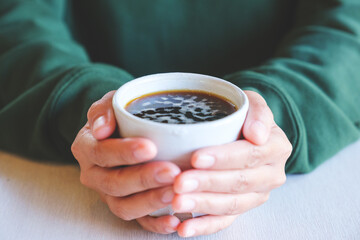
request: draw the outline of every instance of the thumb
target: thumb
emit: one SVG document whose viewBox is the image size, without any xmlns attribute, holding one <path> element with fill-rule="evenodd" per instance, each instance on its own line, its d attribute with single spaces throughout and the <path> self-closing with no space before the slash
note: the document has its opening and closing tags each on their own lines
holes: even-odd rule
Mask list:
<svg viewBox="0 0 360 240">
<path fill-rule="evenodd" d="M 111 91 L 106 94 L 99 100 L 92 104 L 88 111 L 87 116 L 90 127 L 92 134 L 97 140 L 101 140 L 110 137 L 116 129 L 116 122 L 115 117 L 112 106 L 112 99 L 115 91 Z"/>
<path fill-rule="evenodd" d="M 266 102 L 258 93 L 251 91 L 244 91 L 248 97 L 249 101 L 249 109 L 248 114 L 245 121 L 243 129 L 243 134 L 246 140 L 258 145 L 261 145 L 267 142 L 270 134 L 271 128 L 274 124 L 274 120 L 272 112 L 266 103 Z"/>
</svg>

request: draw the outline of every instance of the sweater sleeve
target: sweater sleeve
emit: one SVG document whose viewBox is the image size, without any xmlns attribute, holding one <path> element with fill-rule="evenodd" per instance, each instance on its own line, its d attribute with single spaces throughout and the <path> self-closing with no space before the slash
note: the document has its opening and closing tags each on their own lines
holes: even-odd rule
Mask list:
<svg viewBox="0 0 360 240">
<path fill-rule="evenodd" d="M 66 1 L 50 0 L 0 0 L 0 149 L 38 159 L 58 160 L 73 159 L 70 150 L 70 146 L 77 132 L 86 121 L 86 112 L 90 105 L 109 91 L 115 89 L 132 78 L 127 72 L 111 66 L 91 63 L 84 49 L 72 39 L 64 20 L 64 7 Z"/>
<path fill-rule="evenodd" d="M 293 27 L 279 46 L 273 58 L 262 65 L 249 70 L 237 72 L 226 76 L 225 78 L 243 88 L 253 90 L 262 94 L 273 112 L 277 123 L 285 132 L 293 145 L 293 152 L 286 165 L 286 173 L 300 173 L 309 172 L 347 145 L 359 138 L 360 132 L 360 29 L 360 2 L 356 0 L 299 0 Z"/>
</svg>

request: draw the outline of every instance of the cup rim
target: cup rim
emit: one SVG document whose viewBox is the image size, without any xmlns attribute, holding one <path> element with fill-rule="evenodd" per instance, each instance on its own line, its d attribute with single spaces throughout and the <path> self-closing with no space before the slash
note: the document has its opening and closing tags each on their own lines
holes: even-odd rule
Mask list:
<svg viewBox="0 0 360 240">
<path fill-rule="evenodd" d="M 222 125 L 236 118 L 240 119 L 243 115 L 247 113 L 249 105 L 248 99 L 245 93 L 240 88 L 233 84 L 223 79 L 216 77 L 208 75 L 195 73 L 181 72 L 169 72 L 165 73 L 159 73 L 147 75 L 134 79 L 124 84 L 118 89 L 116 91 L 113 97 L 112 104 L 115 111 L 119 111 L 123 116 L 132 120 L 140 124 L 144 124 L 155 127 L 160 127 L 167 128 L 178 129 L 186 127 L 187 128 L 214 127 L 218 125 Z M 160 76 L 161 77 L 166 75 L 170 77 L 177 76 L 195 77 L 197 78 L 201 77 L 221 82 L 229 87 L 234 89 L 238 92 L 242 99 L 243 103 L 241 106 L 237 106 L 238 108 L 236 111 L 227 116 L 217 120 L 188 124 L 164 123 L 157 122 L 135 116 L 126 110 L 125 107 L 118 103 L 120 95 L 125 91 L 132 87 L 131 85 L 139 84 L 137 83 L 142 82 L 150 82 Z M 183 90 L 180 88 L 168 89 L 171 90 Z M 222 96 L 223 95 L 216 93 L 214 94 Z M 203 90 L 206 91 L 211 93 L 211 91 Z M 227 99 L 229 99 L 225 96 L 223 96 Z M 228 100 L 232 101 L 231 99 Z"/>
</svg>

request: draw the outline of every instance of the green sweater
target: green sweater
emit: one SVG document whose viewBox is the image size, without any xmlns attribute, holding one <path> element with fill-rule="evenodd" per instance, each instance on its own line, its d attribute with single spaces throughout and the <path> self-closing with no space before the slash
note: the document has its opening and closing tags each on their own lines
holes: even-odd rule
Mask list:
<svg viewBox="0 0 360 240">
<path fill-rule="evenodd" d="M 109 91 L 118 88 L 135 77 L 154 73 L 175 71 L 194 72 L 222 77 L 243 88 L 259 92 L 267 101 L 275 116 L 275 121 L 286 133 L 293 145 L 294 150 L 286 166 L 287 173 L 308 172 L 349 144 L 360 137 L 360 0 L 223 0 L 14 0 L 0 0 L 0 149 L 33 158 L 57 161 L 74 161 L 70 151 L 70 146 L 78 131 L 86 121 L 86 113 L 90 105 Z"/>
</svg>

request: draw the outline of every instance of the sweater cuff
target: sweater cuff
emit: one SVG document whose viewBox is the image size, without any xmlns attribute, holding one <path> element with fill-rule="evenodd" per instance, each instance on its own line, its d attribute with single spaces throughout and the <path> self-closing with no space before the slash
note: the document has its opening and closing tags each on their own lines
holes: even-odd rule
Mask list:
<svg viewBox="0 0 360 240">
<path fill-rule="evenodd" d="M 312 167 L 308 163 L 307 159 L 306 140 L 306 131 L 300 114 L 292 100 L 282 88 L 274 84 L 274 79 L 260 73 L 249 71 L 245 71 L 227 75 L 223 78 L 242 88 L 240 89 L 254 91 L 260 94 L 266 101 L 273 113 L 275 121 L 280 128 L 284 131 L 293 147 L 293 152 L 287 161 L 285 169 L 287 173 L 302 173 L 311 171 Z"/>
</svg>

